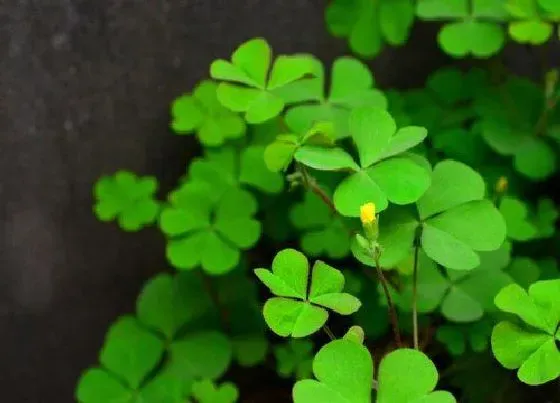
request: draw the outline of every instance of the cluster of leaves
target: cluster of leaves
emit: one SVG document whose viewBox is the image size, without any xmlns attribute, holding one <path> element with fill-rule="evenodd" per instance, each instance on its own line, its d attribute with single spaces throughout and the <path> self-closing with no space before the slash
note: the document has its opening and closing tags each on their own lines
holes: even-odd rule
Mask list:
<svg viewBox="0 0 560 403">
<path fill-rule="evenodd" d="M 77 400 L 84 403 L 116 401 L 228 403 L 243 400 L 243 391 L 222 379 L 234 361 L 242 368 L 265 364 L 270 356 L 280 377 L 296 379 L 292 393 L 295 403 L 333 402 L 450 403 L 457 401 L 449 392 L 435 390 L 439 373 L 426 353 L 447 350 L 448 373 L 457 374 L 454 368 L 469 368 L 471 356 L 494 356 L 505 369 L 517 369 L 520 381 L 537 386 L 559 377 L 560 311 L 556 241 L 558 205 L 535 187 L 558 175 L 560 119 L 558 73 L 548 73 L 543 86 L 511 74 L 495 78 L 482 69 L 443 68 L 430 75 L 422 89 L 380 91 L 367 64 L 348 56 L 335 59 L 327 76 L 323 62 L 308 54 L 274 56 L 266 40 L 259 38 L 241 44 L 228 60 L 215 60 L 208 75 L 191 93 L 179 96 L 171 106 L 171 129 L 178 135 L 194 134 L 203 146 L 202 155 L 192 159 L 179 183 L 161 200 L 156 200 L 156 179 L 122 171 L 100 179 L 95 186 L 95 212 L 101 221 L 115 221 L 127 232 L 155 224 L 166 241 L 165 258 L 178 273 L 157 275 L 142 289 L 135 314 L 120 318 L 108 332 L 97 367 L 85 371 L 77 387 Z M 438 37 L 442 48 L 453 56 L 487 57 L 504 47 L 506 22 L 511 37 L 520 42 L 541 43 L 560 13 L 554 2 L 543 0 L 478 1 L 474 0 L 335 0 L 327 7 L 327 22 L 333 34 L 349 38 L 351 48 L 361 56 L 376 56 L 383 44 L 400 45 L 406 41 L 415 16 L 428 20 L 445 20 Z M 456 374 L 449 382 L 466 402 L 491 401 L 499 391 L 475 387 Z M 263 302 L 258 297 L 256 278 L 273 294 Z M 272 347 L 264 324 L 277 336 L 291 338 Z M 332 341 L 320 347 L 315 343 L 324 331 Z M 512 382 L 503 371 L 496 375 L 502 383 Z M 374 209 L 364 216 L 364 205 Z"/>
<path fill-rule="evenodd" d="M 394 46 L 404 45 L 408 39 L 415 17 L 423 21 L 437 21 L 442 23 L 437 39 L 442 50 L 455 58 L 470 56 L 478 58 L 486 58 L 496 54 L 505 46 L 507 33 L 513 41 L 523 44 L 540 45 L 548 41 L 553 35 L 560 37 L 560 31 L 557 26 L 560 21 L 560 5 L 554 0 L 382 0 L 378 1 L 356 0 L 332 0 L 327 7 L 325 18 L 329 32 L 336 37 L 348 38 L 349 45 L 352 51 L 365 58 L 372 58 L 381 52 L 384 43 Z"/>
</svg>

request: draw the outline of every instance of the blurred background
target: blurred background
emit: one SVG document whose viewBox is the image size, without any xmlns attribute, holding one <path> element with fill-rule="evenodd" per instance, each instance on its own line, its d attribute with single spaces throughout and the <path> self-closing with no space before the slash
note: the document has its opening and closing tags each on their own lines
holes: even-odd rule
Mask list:
<svg viewBox="0 0 560 403">
<path fill-rule="evenodd" d="M 255 36 L 265 36 L 277 53 L 310 52 L 328 62 L 348 52 L 345 41 L 332 38 L 324 26 L 324 0 L 0 0 L 0 259 L 0 388 L 9 402 L 71 402 L 76 381 L 83 369 L 95 363 L 108 325 L 119 315 L 132 311 L 140 287 L 151 275 L 166 269 L 163 241 L 154 229 L 128 235 L 113 225 L 102 224 L 92 215 L 92 185 L 97 178 L 121 168 L 158 176 L 164 193 L 184 171 L 188 158 L 198 153 L 197 144 L 189 138 L 175 136 L 168 130 L 170 102 L 183 92 L 189 92 L 197 81 L 208 76 L 208 66 L 214 58 L 228 57 L 238 44 Z M 406 48 L 387 49 L 372 64 L 379 86 L 406 88 L 422 84 L 433 68 L 452 62 L 437 49 L 435 25 L 416 26 Z M 538 71 L 537 57 L 519 45 L 505 51 L 506 63 L 525 75 Z M 557 54 L 557 50 L 547 49 L 547 53 Z"/>
</svg>

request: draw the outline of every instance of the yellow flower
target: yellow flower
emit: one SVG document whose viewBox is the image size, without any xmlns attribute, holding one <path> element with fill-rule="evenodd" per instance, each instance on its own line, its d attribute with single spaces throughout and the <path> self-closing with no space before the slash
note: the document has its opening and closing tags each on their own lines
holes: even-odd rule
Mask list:
<svg viewBox="0 0 560 403">
<path fill-rule="evenodd" d="M 368 202 L 370 203 L 363 204 L 360 208 L 360 217 L 362 224 L 366 225 L 367 224 L 371 224 L 375 222 L 376 218 L 376 208 L 374 203 L 372 202 Z"/>
<path fill-rule="evenodd" d="M 508 180 L 506 177 L 502 176 L 497 180 L 495 187 L 496 192 L 499 193 L 503 193 L 507 190 L 508 186 Z"/>
</svg>

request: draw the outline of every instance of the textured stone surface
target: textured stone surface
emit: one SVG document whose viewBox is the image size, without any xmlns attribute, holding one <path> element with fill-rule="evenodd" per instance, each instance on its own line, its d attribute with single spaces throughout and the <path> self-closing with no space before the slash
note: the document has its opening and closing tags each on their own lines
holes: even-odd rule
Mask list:
<svg viewBox="0 0 560 403">
<path fill-rule="evenodd" d="M 237 44 L 254 36 L 265 36 L 278 52 L 311 51 L 326 60 L 347 52 L 344 42 L 332 39 L 323 27 L 323 0 L 0 0 L 0 223 L 3 235 L 0 242 L 0 387 L 12 402 L 72 402 L 73 388 L 81 370 L 94 362 L 106 328 L 117 315 L 130 311 L 142 283 L 151 275 L 166 268 L 161 239 L 154 230 L 131 235 L 97 222 L 91 214 L 91 185 L 97 177 L 123 167 L 144 174 L 155 174 L 167 190 L 184 169 L 187 157 L 197 151 L 196 144 L 168 133 L 168 102 L 206 76 L 209 63 L 216 57 L 227 57 Z M 432 67 L 445 61 L 434 46 L 433 27 L 427 27 L 407 49 L 388 52 L 373 64 L 378 81 L 386 85 L 421 83 Z"/>
</svg>

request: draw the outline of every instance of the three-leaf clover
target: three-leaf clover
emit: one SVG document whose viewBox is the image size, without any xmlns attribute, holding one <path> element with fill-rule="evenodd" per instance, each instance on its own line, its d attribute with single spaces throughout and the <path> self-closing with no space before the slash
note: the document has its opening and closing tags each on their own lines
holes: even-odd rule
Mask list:
<svg viewBox="0 0 560 403">
<path fill-rule="evenodd" d="M 370 58 L 379 54 L 385 41 L 394 46 L 403 45 L 408 38 L 414 19 L 414 3 L 410 0 L 383 0 L 379 1 L 357 0 L 333 0 L 326 10 L 326 22 L 330 33 L 336 37 L 347 37 L 351 50 L 361 56 Z"/>
<path fill-rule="evenodd" d="M 134 317 L 126 316 L 120 319 L 110 328 L 100 355 L 100 362 L 104 369 L 96 368 L 86 371 L 80 379 L 76 393 L 78 401 L 85 403 L 92 403 L 112 401 L 126 401 L 134 396 L 135 392 L 140 389 L 146 377 L 156 366 L 161 360 L 164 350 L 164 345 L 163 341 L 140 325 Z"/>
<path fill-rule="evenodd" d="M 171 193 L 169 198 L 170 204 L 163 209 L 160 219 L 160 227 L 162 231 L 168 238 L 166 254 L 168 259 L 173 266 L 181 270 L 192 269 L 200 265 L 209 274 L 222 274 L 232 269 L 238 264 L 240 257 L 240 251 L 250 248 L 258 241 L 261 231 L 261 224 L 252 217 L 257 212 L 257 202 L 249 192 L 238 188 L 231 188 L 219 197 L 215 197 L 213 186 L 204 182 L 186 182 L 177 190 Z"/>
<path fill-rule="evenodd" d="M 290 90 L 297 94 L 299 102 L 306 101 L 304 105 L 296 105 L 288 109 L 285 116 L 287 126 L 297 133 L 303 133 L 310 129 L 315 122 L 331 122 L 334 126 L 334 138 L 338 139 L 349 136 L 348 121 L 351 109 L 361 107 L 377 107 L 383 109 L 387 108 L 387 100 L 381 91 L 373 87 L 375 83 L 371 71 L 362 61 L 349 57 L 340 57 L 333 62 L 328 95 L 325 93 L 326 79 L 323 65 L 319 61 L 315 61 L 315 73 L 313 78 L 300 81 L 291 86 Z"/>
<path fill-rule="evenodd" d="M 452 403 L 456 402 L 455 398 L 448 392 L 444 391 L 434 391 L 438 380 L 438 372 L 433 362 L 421 351 L 406 348 L 396 350 L 388 354 L 382 359 L 379 367 L 377 403 Z"/>
<path fill-rule="evenodd" d="M 304 196 L 303 202 L 296 204 L 290 212 L 290 218 L 295 228 L 301 231 L 300 245 L 303 251 L 310 256 L 315 257 L 324 254 L 333 259 L 339 259 L 344 257 L 350 252 L 350 234 L 348 229 L 340 217 L 332 212 L 330 208 L 315 194 L 311 192 L 306 192 Z"/>
<path fill-rule="evenodd" d="M 446 23 L 438 33 L 438 42 L 444 51 L 454 57 L 460 58 L 470 54 L 478 58 L 486 58 L 498 52 L 503 46 L 505 42 L 504 29 L 498 24 L 507 17 L 507 13 L 501 0 L 418 0 L 416 12 L 419 18 L 426 20 L 452 20 L 453 22 Z"/>
<path fill-rule="evenodd" d="M 499 362 L 507 369 L 518 369 L 517 375 L 521 381 L 530 385 L 539 385 L 560 377 L 560 353 L 557 344 L 560 339 L 560 306 L 559 302 L 560 288 L 560 280 L 556 279 L 536 282 L 529 287 L 528 292 L 516 284 L 511 284 L 503 288 L 495 298 L 495 303 L 502 311 L 517 315 L 524 323 L 520 325 L 507 321 L 502 321 L 494 327 L 491 340 L 493 353 Z"/>
<path fill-rule="evenodd" d="M 277 334 L 281 336 L 303 337 L 314 333 L 324 325 L 328 318 L 327 308 L 343 315 L 349 315 L 357 311 L 362 303 L 352 295 L 342 292 L 344 287 L 344 277 L 340 271 L 321 261 L 316 261 L 312 268 L 310 283 L 308 285 L 309 269 L 309 264 L 305 255 L 295 249 L 285 249 L 277 253 L 272 263 L 272 271 L 263 268 L 255 269 L 255 274 L 271 291 L 276 297 L 268 299 L 263 308 L 264 318 L 269 327 Z"/>
<path fill-rule="evenodd" d="M 492 251 L 498 249 L 506 238 L 506 227 L 503 217 L 490 201 L 484 200 L 485 184 L 480 175 L 466 165 L 452 160 L 446 160 L 437 164 L 433 170 L 431 186 L 417 202 L 417 215 L 409 208 L 394 208 L 386 213 L 380 221 L 379 242 L 382 248 L 380 263 L 383 267 L 391 268 L 409 256 L 418 233 L 421 231 L 420 244 L 427 256 L 446 268 L 457 270 L 472 270 L 481 264 L 478 252 Z M 364 263 L 372 265 L 371 260 L 355 252 L 356 256 Z"/>
<path fill-rule="evenodd" d="M 300 380 L 294 385 L 293 392 L 294 403 L 314 403 L 318 402 L 341 403 L 371 403 L 371 391 L 373 380 L 373 361 L 368 349 L 355 341 L 344 339 L 331 341 L 321 348 L 313 360 L 313 372 L 317 380 L 311 379 Z"/>
<path fill-rule="evenodd" d="M 313 344 L 310 340 L 302 339 L 290 339 L 287 343 L 280 345 L 274 347 L 274 353 L 277 363 L 277 373 L 282 377 L 287 378 L 293 376 L 297 379 L 304 379 L 309 377 L 312 373 L 313 349 Z"/>
<path fill-rule="evenodd" d="M 410 126 L 397 130 L 396 123 L 387 111 L 379 108 L 364 107 L 352 110 L 349 124 L 353 139 L 358 151 L 360 165 L 358 165 L 350 154 L 340 148 L 325 148 L 309 146 L 302 147 L 296 151 L 295 159 L 300 162 L 315 169 L 328 171 L 347 170 L 352 173 L 337 186 L 333 197 L 336 208 L 343 216 L 358 217 L 361 206 L 366 203 L 373 202 L 379 212 L 385 210 L 390 202 L 397 204 L 408 204 L 417 201 L 430 185 L 430 172 L 410 158 L 398 155 L 422 142 L 426 135 L 426 130 L 420 127 Z"/>
<path fill-rule="evenodd" d="M 239 393 L 237 387 L 231 382 L 222 383 L 221 385 L 217 386 L 209 379 L 204 379 L 199 381 L 194 382 L 192 386 L 192 397 L 194 397 L 198 403 L 234 403 L 238 401 Z"/>
<path fill-rule="evenodd" d="M 222 145 L 226 140 L 238 138 L 243 136 L 246 128 L 244 120 L 237 114 L 226 108 L 218 101 L 217 94 L 218 83 L 208 80 L 204 80 L 197 85 L 192 94 L 186 94 L 179 97 L 173 102 L 171 110 L 172 118 L 171 127 L 176 134 L 188 134 L 196 131 L 199 141 L 205 146 L 209 147 Z"/>
<path fill-rule="evenodd" d="M 143 227 L 152 223 L 156 220 L 159 212 L 159 203 L 154 199 L 154 195 L 157 189 L 157 182 L 155 178 L 150 176 L 142 177 L 138 177 L 134 173 L 125 171 L 118 171 L 112 176 L 104 176 L 97 181 L 94 188 L 96 202 L 94 209 L 97 218 L 102 221 L 111 221 L 116 219 L 120 227 L 127 231 L 137 231 Z"/>
<path fill-rule="evenodd" d="M 217 96 L 222 105 L 235 112 L 244 112 L 245 120 L 251 124 L 262 123 L 279 115 L 284 108 L 286 102 L 277 92 L 285 86 L 313 73 L 313 57 L 301 55 L 288 56 L 284 55 L 278 56 L 271 67 L 272 52 L 268 43 L 264 39 L 258 38 L 247 41 L 239 46 L 232 55 L 231 62 L 220 59 L 213 62 L 210 68 L 210 76 L 217 80 L 222 80 L 217 89 Z"/>
<path fill-rule="evenodd" d="M 513 157 L 513 163 L 516 171 L 533 180 L 544 180 L 554 173 L 557 165 L 557 156 L 550 142 L 553 132 L 546 126 L 542 128 L 540 122 L 544 113 L 554 114 L 557 109 L 549 110 L 542 90 L 529 80 L 518 78 L 511 78 L 499 87 L 481 92 L 475 103 L 475 108 L 481 119 L 480 125 L 482 137 L 493 150 L 502 155 Z M 504 97 L 508 101 L 503 103 Z"/>
</svg>

